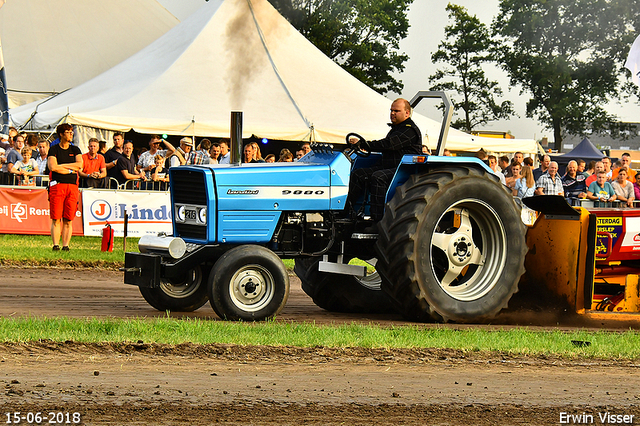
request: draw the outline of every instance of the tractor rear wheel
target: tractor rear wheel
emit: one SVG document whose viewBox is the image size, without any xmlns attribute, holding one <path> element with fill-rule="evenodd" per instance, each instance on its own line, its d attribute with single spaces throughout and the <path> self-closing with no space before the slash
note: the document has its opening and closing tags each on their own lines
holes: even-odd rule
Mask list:
<svg viewBox="0 0 640 426">
<path fill-rule="evenodd" d="M 152 306 L 156 309 L 161 311 L 184 312 L 191 312 L 196 310 L 206 303 L 208 299 L 207 292 L 207 281 L 209 268 L 198 266 L 183 273 L 181 277 L 169 279 L 163 278 L 160 283 L 159 287 L 152 288 L 148 287 L 140 287 L 140 291 L 144 299 Z"/>
<path fill-rule="evenodd" d="M 316 305 L 328 311 L 347 313 L 386 313 L 395 311 L 389 297 L 380 289 L 381 281 L 379 274 L 375 272 L 362 278 L 354 276 L 322 272 L 317 269 L 322 257 L 318 256 L 308 258 L 296 259 L 294 271 L 301 281 L 303 291 L 310 296 Z M 336 256 L 332 258 L 334 262 Z"/>
<path fill-rule="evenodd" d="M 430 320 L 468 322 L 482 321 L 492 317 L 505 307 L 517 289 L 519 279 L 524 272 L 524 258 L 527 251 L 524 226 L 520 218 L 520 213 L 511 196 L 495 178 L 485 171 L 467 167 L 457 167 L 413 176 L 398 189 L 386 208 L 384 217 L 379 226 L 380 235 L 375 247 L 379 255 L 378 270 L 382 277 L 382 288 L 389 294 L 403 314 L 411 320 L 422 321 Z"/>
</svg>

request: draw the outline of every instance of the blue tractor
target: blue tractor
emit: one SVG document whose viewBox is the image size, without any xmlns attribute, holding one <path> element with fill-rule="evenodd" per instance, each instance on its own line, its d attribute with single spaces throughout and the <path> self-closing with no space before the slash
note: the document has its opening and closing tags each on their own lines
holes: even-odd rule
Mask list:
<svg viewBox="0 0 640 426">
<path fill-rule="evenodd" d="M 386 312 L 395 310 L 414 321 L 483 322 L 499 313 L 517 290 L 526 251 L 525 230 L 517 203 L 484 162 L 474 158 L 442 156 L 452 112 L 446 95 L 440 92 L 420 92 L 410 102 L 415 107 L 423 98 L 442 97 L 446 108 L 436 155 L 405 155 L 388 190 L 384 215 L 376 234 L 362 232 L 369 226 L 367 194 L 352 208 L 346 206 L 351 170 L 377 162 L 379 154 L 366 152 L 366 142 L 347 153 L 333 150 L 329 145 L 318 145 L 298 162 L 197 166 L 184 166 L 170 169 L 173 236 L 143 236 L 139 243 L 140 253 L 125 254 L 125 283 L 138 286 L 147 303 L 159 310 L 192 311 L 209 301 L 217 316 L 231 320 L 264 320 L 280 313 L 289 295 L 289 276 L 281 259 L 295 258 L 294 271 L 302 281 L 302 288 L 318 306 L 333 312 Z"/>
</svg>

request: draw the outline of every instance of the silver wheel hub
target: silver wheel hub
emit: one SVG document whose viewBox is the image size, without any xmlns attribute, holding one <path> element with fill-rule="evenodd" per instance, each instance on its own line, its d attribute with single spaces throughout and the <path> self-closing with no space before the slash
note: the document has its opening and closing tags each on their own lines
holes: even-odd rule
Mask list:
<svg viewBox="0 0 640 426">
<path fill-rule="evenodd" d="M 496 284 L 504 265 L 506 257 L 506 234 L 502 223 L 496 212 L 486 202 L 471 199 L 460 201 L 445 211 L 439 220 L 431 239 L 432 251 L 436 248 L 442 251 L 446 258 L 445 264 L 433 269 L 442 289 L 453 298 L 464 301 L 476 300 L 491 290 Z"/>
<path fill-rule="evenodd" d="M 254 271 L 248 270 L 250 271 L 244 271 L 237 279 L 237 283 L 234 287 L 235 296 L 244 303 L 251 304 L 255 300 L 260 298 L 264 294 L 265 288 L 265 284 L 262 275 Z"/>
<path fill-rule="evenodd" d="M 267 306 L 274 296 L 275 290 L 275 281 L 269 270 L 260 265 L 247 265 L 236 272 L 233 276 L 229 284 L 229 293 L 231 300 L 235 306 L 244 311 L 249 312 L 255 312 Z"/>
<path fill-rule="evenodd" d="M 201 284 L 201 270 L 197 267 L 186 272 L 183 281 L 167 280 L 161 280 L 160 285 L 160 289 L 169 296 L 176 299 L 180 299 L 189 297 L 197 291 Z"/>
<path fill-rule="evenodd" d="M 469 262 L 474 251 L 474 246 L 472 243 L 472 239 L 467 236 L 461 235 L 456 238 L 452 238 L 449 244 L 447 251 L 448 256 L 450 261 L 456 265 L 461 266 L 466 266 Z"/>
</svg>

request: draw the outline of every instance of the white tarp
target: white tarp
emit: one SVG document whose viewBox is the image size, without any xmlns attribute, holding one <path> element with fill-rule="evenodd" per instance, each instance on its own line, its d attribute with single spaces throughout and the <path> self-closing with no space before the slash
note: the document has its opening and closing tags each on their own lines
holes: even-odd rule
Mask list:
<svg viewBox="0 0 640 426">
<path fill-rule="evenodd" d="M 27 105 L 11 110 L 13 123 L 23 126 L 37 110 L 27 128 L 40 129 L 53 126 L 62 120 L 72 124 L 123 131 L 134 130 L 141 133 L 163 133 L 177 135 L 223 137 L 229 135 L 230 111 L 244 111 L 244 137 L 256 136 L 262 138 L 302 141 L 343 142 L 346 134 L 354 130 L 368 139 L 378 139 L 386 134 L 390 100 L 368 88 L 328 58 L 300 34 L 265 0 L 211 0 L 195 13 L 137 54 L 88 82 L 44 102 Z M 448 149 L 474 151 L 481 148 L 496 152 L 537 152 L 534 140 L 504 140 L 471 136 L 451 129 L 447 143 Z M 428 134 L 429 146 L 436 147 L 440 123 L 417 114 L 413 117 L 424 134 Z"/>
<path fill-rule="evenodd" d="M 116 65 L 152 42 L 179 23 L 180 21 L 155 0 L 10 0 L 0 10 L 0 38 L 3 42 L 10 106 L 13 107 L 37 100 L 79 85 Z"/>
<path fill-rule="evenodd" d="M 634 42 L 631 48 L 626 61 L 625 67 L 631 71 L 632 75 L 632 80 L 636 85 L 640 86 L 640 36 L 638 36 Z"/>
</svg>

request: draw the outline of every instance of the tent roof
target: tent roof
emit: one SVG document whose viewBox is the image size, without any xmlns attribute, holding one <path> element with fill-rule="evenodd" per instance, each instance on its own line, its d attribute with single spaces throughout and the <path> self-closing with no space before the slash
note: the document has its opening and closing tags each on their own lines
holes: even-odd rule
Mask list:
<svg viewBox="0 0 640 426">
<path fill-rule="evenodd" d="M 10 0 L 0 8 L 0 37 L 2 41 L 10 105 L 13 107 L 37 100 L 79 85 L 116 65 L 152 42 L 180 22 L 156 0 Z"/>
<path fill-rule="evenodd" d="M 377 139 L 386 133 L 390 100 L 372 90 L 334 63 L 298 32 L 265 0 L 211 0 L 190 17 L 138 53 L 88 82 L 39 104 L 26 105 L 11 111 L 12 121 L 23 126 L 37 109 L 30 126 L 41 128 L 53 126 L 61 120 L 74 124 L 123 131 L 133 129 L 138 132 L 221 137 L 229 135 L 230 111 L 244 111 L 244 137 L 255 136 L 283 140 L 313 140 L 327 142 L 342 142 L 347 133 L 355 130 L 368 139 Z M 453 150 L 477 150 L 482 147 L 497 152 L 536 152 L 536 143 L 531 140 L 504 140 L 472 136 L 455 130 L 450 130 L 447 147 Z M 414 113 L 414 119 L 423 133 L 429 135 L 429 146 L 435 147 L 441 123 Z"/>
<path fill-rule="evenodd" d="M 551 159 L 561 164 L 567 164 L 571 160 L 576 160 L 581 159 L 585 161 L 597 160 L 601 160 L 604 155 L 601 151 L 597 149 L 589 139 L 585 137 L 574 149 L 567 153 L 559 155 L 550 155 Z"/>
</svg>

